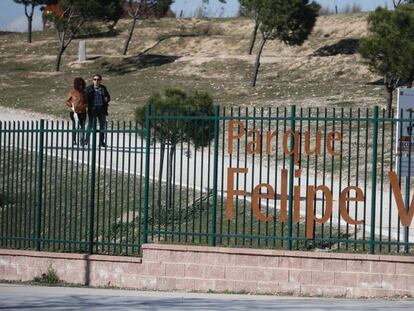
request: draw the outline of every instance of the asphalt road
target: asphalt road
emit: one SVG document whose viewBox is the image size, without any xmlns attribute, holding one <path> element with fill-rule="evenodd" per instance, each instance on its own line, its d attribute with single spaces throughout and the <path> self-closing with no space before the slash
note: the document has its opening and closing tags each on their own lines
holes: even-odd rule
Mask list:
<svg viewBox="0 0 414 311">
<path fill-rule="evenodd" d="M 414 300 L 361 300 L 339 299 L 303 298 L 239 295 L 197 294 L 129 291 L 119 290 L 83 288 L 53 287 L 27 286 L 21 285 L 0 284 L 0 310 L 100 310 L 115 310 L 119 311 L 130 310 L 199 310 L 203 311 L 212 310 L 228 311 L 251 310 L 362 310 L 414 310 Z"/>
</svg>

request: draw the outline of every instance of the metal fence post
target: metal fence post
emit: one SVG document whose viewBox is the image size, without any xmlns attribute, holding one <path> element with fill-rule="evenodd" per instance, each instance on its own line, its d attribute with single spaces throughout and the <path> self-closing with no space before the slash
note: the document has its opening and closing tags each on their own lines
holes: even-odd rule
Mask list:
<svg viewBox="0 0 414 311">
<path fill-rule="evenodd" d="M 89 218 L 90 216 L 89 223 L 89 254 L 93 254 L 94 234 L 94 216 L 95 184 L 96 162 L 96 137 L 97 135 L 96 120 L 94 117 L 92 125 L 92 142 L 91 146 L 92 150 L 91 161 L 91 170 L 90 189 L 91 193 L 90 194 L 90 213 Z M 104 131 L 101 128 L 100 131 Z"/>
<path fill-rule="evenodd" d="M 45 120 L 41 119 L 40 122 L 40 126 L 38 134 L 39 136 L 39 148 L 38 152 L 39 152 L 37 167 L 38 181 L 37 179 L 38 184 L 37 193 L 36 216 L 36 220 L 35 239 L 36 243 L 35 244 L 35 250 L 40 252 L 41 238 L 41 213 L 42 209 L 43 179 L 43 162 L 44 140 L 44 134 Z"/>
<path fill-rule="evenodd" d="M 218 161 L 219 127 L 219 106 L 215 106 L 214 130 L 214 153 L 213 176 L 213 192 L 212 203 L 213 207 L 212 232 L 213 236 L 212 241 L 212 246 L 216 246 L 217 223 L 217 193 L 218 171 Z"/>
<path fill-rule="evenodd" d="M 292 251 L 293 222 L 293 200 L 294 178 L 294 168 L 295 164 L 294 162 L 295 158 L 294 147 L 295 143 L 295 125 L 296 111 L 296 107 L 294 104 L 291 108 L 291 126 L 290 149 L 292 153 L 289 160 L 289 205 L 288 210 L 289 208 L 288 227 L 288 249 Z"/>
<path fill-rule="evenodd" d="M 378 123 L 379 109 L 376 105 L 374 109 L 373 126 L 373 146 L 372 169 L 372 176 L 371 180 L 372 182 L 371 205 L 371 221 L 370 244 L 370 253 L 373 254 L 375 253 L 375 230 L 376 208 L 376 194 L 377 172 L 377 162 L 378 140 Z"/>
<path fill-rule="evenodd" d="M 3 234 L 4 216 L 4 212 L 2 212 L 1 223 L 0 232 L 0 236 L 3 238 L 0 238 L 0 247 L 3 247 L 4 243 Z M 0 123 L 0 165 L 2 160 L 4 161 L 6 160 L 1 158 L 2 152 L 2 143 L 3 145 L 2 138 L 2 127 L 3 122 L 1 120 Z M 0 192 L 0 208 L 5 208 L 2 205 L 2 201 L 1 203 L 2 197 L 1 197 L 3 194 L 3 200 L 5 201 L 5 193 Z M 4 147 L 3 148 L 6 148 L 6 143 L 4 143 Z M 2 183 L 4 187 L 4 179 L 2 182 Z M 6 202 L 3 202 L 4 206 L 6 204 Z M 7 163 L 2 164 L 5 166 L 6 164 Z M 2 177 L 5 178 L 5 177 L 6 176 Z M 0 185 L 1 187 L 1 183 Z"/>
<path fill-rule="evenodd" d="M 143 243 L 148 243 L 148 221 L 149 189 L 149 185 L 150 163 L 150 142 L 151 136 L 150 138 L 151 132 L 150 128 L 151 116 L 151 105 L 147 103 L 146 110 L 146 146 L 145 153 L 146 151 L 145 170 L 145 179 L 144 202 L 144 222 L 143 239 Z"/>
</svg>

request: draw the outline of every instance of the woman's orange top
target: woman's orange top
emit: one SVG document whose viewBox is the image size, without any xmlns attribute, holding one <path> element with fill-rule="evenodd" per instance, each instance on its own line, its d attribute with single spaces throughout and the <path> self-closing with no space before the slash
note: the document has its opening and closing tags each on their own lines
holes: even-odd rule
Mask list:
<svg viewBox="0 0 414 311">
<path fill-rule="evenodd" d="M 69 92 L 65 101 L 66 105 L 70 108 L 74 107 L 76 113 L 86 113 L 87 111 L 88 104 L 87 103 L 87 98 L 85 93 L 82 93 L 72 88 Z"/>
</svg>

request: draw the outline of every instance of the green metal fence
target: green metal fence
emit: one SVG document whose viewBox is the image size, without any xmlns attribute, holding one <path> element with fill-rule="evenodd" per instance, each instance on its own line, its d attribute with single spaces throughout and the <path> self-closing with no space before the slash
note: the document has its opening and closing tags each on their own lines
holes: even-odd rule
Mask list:
<svg viewBox="0 0 414 311">
<path fill-rule="evenodd" d="M 80 144 L 80 139 L 89 133 L 82 130 L 73 130 L 71 124 L 64 122 L 53 122 L 41 120 L 36 122 L 1 122 L 0 169 L 0 192 L 2 196 L 1 220 L 0 227 L 1 247 L 57 251 L 120 254 L 133 254 L 139 251 L 142 241 L 143 228 L 142 223 L 144 191 L 143 163 L 142 159 L 146 147 L 145 130 L 135 124 L 123 122 L 111 123 L 106 131 L 107 140 L 112 146 L 106 149 L 97 147 L 97 130 L 90 130 L 89 144 L 84 146 Z M 77 140 L 78 144 L 73 145 L 72 138 Z"/>
<path fill-rule="evenodd" d="M 145 125 L 128 122 L 111 122 L 104 131 L 108 145 L 105 149 L 96 145 L 100 129 L 76 130 L 67 122 L 0 122 L 0 247 L 9 248 L 130 255 L 139 254 L 142 243 L 148 242 L 300 250 L 324 249 L 329 251 L 413 254 L 413 234 L 410 229 L 413 209 L 409 209 L 412 190 L 409 177 L 405 178 L 397 174 L 407 162 L 411 173 L 411 147 L 404 161 L 397 161 L 396 146 L 397 125 L 402 134 L 403 124 L 413 122 L 411 118 L 399 119 L 379 109 L 298 109 L 293 106 L 288 108 L 219 108 L 196 116 L 167 114 L 157 115 L 148 107 Z M 82 134 L 89 136 L 89 145 L 72 145 L 73 134 L 78 141 Z"/>
</svg>

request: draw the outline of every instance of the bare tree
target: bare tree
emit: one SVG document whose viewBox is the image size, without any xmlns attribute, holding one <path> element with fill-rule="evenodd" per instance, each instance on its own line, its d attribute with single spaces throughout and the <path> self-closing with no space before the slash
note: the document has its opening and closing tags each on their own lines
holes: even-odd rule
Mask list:
<svg viewBox="0 0 414 311">
<path fill-rule="evenodd" d="M 128 36 L 125 42 L 123 51 L 123 55 L 127 54 L 130 43 L 136 26 L 137 20 L 142 19 L 148 18 L 150 16 L 163 16 L 168 10 L 173 0 L 127 0 L 128 14 L 131 19 L 131 24 Z"/>
<path fill-rule="evenodd" d="M 46 4 L 49 2 L 45 0 L 15 0 L 13 1 L 19 4 L 23 4 L 24 6 L 25 15 L 27 18 L 28 24 L 27 22 L 28 27 L 27 36 L 27 42 L 30 43 L 32 42 L 32 27 L 34 11 L 35 7 L 42 4 Z"/>
<path fill-rule="evenodd" d="M 118 10 L 117 5 L 120 5 L 119 0 L 59 0 L 59 5 L 62 11 L 62 12 L 58 14 L 54 13 L 47 16 L 54 24 L 56 29 L 59 42 L 59 48 L 55 64 L 55 71 L 59 71 L 61 62 L 62 56 L 66 49 L 77 35 L 78 35 L 83 25 L 87 22 L 99 20 L 107 21 L 111 19 L 114 14 L 118 14 Z"/>
</svg>

